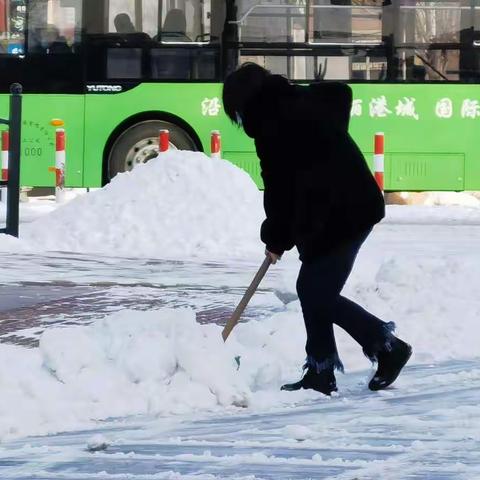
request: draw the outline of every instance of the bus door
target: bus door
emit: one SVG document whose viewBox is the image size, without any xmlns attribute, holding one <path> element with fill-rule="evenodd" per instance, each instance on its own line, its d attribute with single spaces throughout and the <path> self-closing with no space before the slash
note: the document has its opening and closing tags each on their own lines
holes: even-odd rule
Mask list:
<svg viewBox="0 0 480 480">
<path fill-rule="evenodd" d="M 23 115 L 21 184 L 28 186 L 54 186 L 56 176 L 48 169 L 55 164 L 55 129 L 52 125 L 52 119 L 60 119 L 64 122 L 67 135 L 67 155 L 66 182 L 67 186 L 83 186 L 83 151 L 84 109 L 83 76 L 81 46 L 82 0 L 3 0 L 0 4 L 0 12 L 3 10 L 4 28 L 0 33 L 0 94 L 7 94 L 11 83 L 18 82 L 22 84 L 24 93 L 24 108 Z M 2 95 L 2 106 L 8 97 Z M 0 28 L 2 24 L 2 14 L 0 13 Z"/>
</svg>

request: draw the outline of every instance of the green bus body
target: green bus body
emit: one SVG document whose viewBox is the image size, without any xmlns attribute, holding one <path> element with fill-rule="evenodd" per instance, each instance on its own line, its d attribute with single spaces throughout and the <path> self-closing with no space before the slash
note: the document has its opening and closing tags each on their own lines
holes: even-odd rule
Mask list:
<svg viewBox="0 0 480 480">
<path fill-rule="evenodd" d="M 70 187 L 102 187 L 105 151 L 114 131 L 128 119 L 149 112 L 162 112 L 177 117 L 187 124 L 198 136 L 205 152 L 209 152 L 210 132 L 217 129 L 221 131 L 223 156 L 248 172 L 260 187 L 259 163 L 255 154 L 252 140 L 228 121 L 221 108 L 221 83 L 145 83 L 123 93 L 74 95 L 60 94 L 28 94 L 24 96 L 22 143 L 21 183 L 25 186 L 54 186 L 55 176 L 49 169 L 55 162 L 55 127 L 51 126 L 51 119 L 63 119 L 67 135 L 67 152 L 66 185 Z M 355 103 L 350 126 L 351 133 L 373 168 L 373 139 L 376 132 L 385 132 L 385 189 L 392 191 L 449 190 L 480 190 L 480 146 L 477 135 L 480 131 L 480 91 L 477 85 L 459 84 L 352 84 Z M 0 95 L 0 117 L 8 117 L 8 95 Z M 301 142 L 301 137 L 278 141 Z M 322 144 L 318 144 L 318 151 L 311 154 L 321 156 Z"/>
</svg>

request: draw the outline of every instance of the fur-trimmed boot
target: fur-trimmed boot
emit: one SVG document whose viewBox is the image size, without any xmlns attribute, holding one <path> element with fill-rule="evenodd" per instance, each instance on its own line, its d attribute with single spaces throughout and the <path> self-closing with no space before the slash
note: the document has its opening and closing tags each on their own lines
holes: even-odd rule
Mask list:
<svg viewBox="0 0 480 480">
<path fill-rule="evenodd" d="M 301 380 L 295 383 L 290 384 L 286 384 L 281 387 L 281 390 L 286 391 L 296 391 L 302 389 L 312 389 L 329 396 L 333 392 L 337 391 L 336 381 L 333 368 L 323 370 L 318 373 L 312 368 L 308 368 L 305 374 Z"/>
<path fill-rule="evenodd" d="M 369 384 L 369 389 L 375 391 L 385 389 L 395 381 L 410 358 L 412 354 L 412 347 L 405 342 L 397 338 L 391 343 L 391 344 L 389 349 L 377 353 L 378 368 L 376 372 Z"/>
</svg>

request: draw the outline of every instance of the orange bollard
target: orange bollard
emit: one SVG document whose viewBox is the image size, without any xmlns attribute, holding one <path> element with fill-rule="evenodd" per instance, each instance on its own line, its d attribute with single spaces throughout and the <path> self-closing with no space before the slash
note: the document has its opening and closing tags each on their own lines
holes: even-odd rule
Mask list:
<svg viewBox="0 0 480 480">
<path fill-rule="evenodd" d="M 374 164 L 374 171 L 375 178 L 379 187 L 383 194 L 384 190 L 384 146 L 385 142 L 384 137 L 384 133 L 376 133 L 375 136 Z"/>
<path fill-rule="evenodd" d="M 219 131 L 216 130 L 211 132 L 211 158 L 214 158 L 221 159 L 221 136 Z"/>
<path fill-rule="evenodd" d="M 159 135 L 159 153 L 163 153 L 168 151 L 169 149 L 169 130 L 163 129 L 161 129 Z"/>
</svg>

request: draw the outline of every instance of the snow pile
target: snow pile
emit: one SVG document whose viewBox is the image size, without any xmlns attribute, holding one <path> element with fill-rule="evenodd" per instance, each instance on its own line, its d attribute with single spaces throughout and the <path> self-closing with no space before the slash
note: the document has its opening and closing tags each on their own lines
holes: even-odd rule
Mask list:
<svg viewBox="0 0 480 480">
<path fill-rule="evenodd" d="M 403 206 L 395 205 L 388 205 L 386 212 L 386 216 L 382 223 L 402 225 L 400 224 L 431 224 L 454 225 L 480 225 L 480 208 L 469 206 L 431 206 L 407 205 Z"/>
<path fill-rule="evenodd" d="M 478 268 L 479 257 L 478 252 L 473 251 L 460 255 L 403 256 L 397 255 L 386 256 L 377 267 L 373 265 L 374 259 L 367 247 L 361 254 L 357 265 L 344 293 L 384 320 L 396 322 L 398 335 L 413 345 L 414 351 L 412 362 L 430 363 L 451 360 L 479 357 L 478 341 L 480 330 L 480 272 Z M 345 334 L 339 330 L 338 335 L 341 353 L 345 356 L 347 366 L 352 368 L 361 361 L 358 356 L 354 361 L 358 346 Z"/>
<path fill-rule="evenodd" d="M 298 303 L 263 322 L 256 321 L 239 325 L 226 344 L 222 341 L 220 325 L 199 325 L 191 309 L 164 309 L 150 312 L 126 311 L 114 314 L 91 325 L 50 329 L 44 332 L 37 350 L 0 344 L 0 439 L 70 430 L 91 426 L 95 420 L 144 414 L 183 414 L 203 410 L 250 407 L 254 409 L 262 409 L 319 396 L 310 392 L 285 393 L 279 391 L 280 383 L 300 375 L 299 362 L 303 359 L 304 331 L 299 325 Z"/>
<path fill-rule="evenodd" d="M 467 207 L 480 208 L 480 200 L 473 195 L 467 192 L 430 192 L 426 200 L 425 205 L 430 206 L 463 206 Z"/>
<path fill-rule="evenodd" d="M 47 196 L 45 197 L 33 197 L 28 199 L 28 201 L 20 201 L 19 208 L 20 224 L 24 223 L 28 223 L 33 221 L 44 215 L 46 215 L 57 209 L 59 205 L 55 201 L 55 196 Z M 0 202 L 0 222 L 3 226 L 6 221 L 6 212 L 7 214 L 6 202 Z M 78 192 L 66 191 L 66 198 L 68 202 L 82 193 Z"/>
<path fill-rule="evenodd" d="M 422 192 L 397 192 L 392 194 L 388 194 L 387 200 L 392 201 L 394 204 L 399 203 L 399 204 L 423 206 L 460 206 L 480 208 L 480 197 L 478 192 L 472 192 L 464 191 L 460 192 L 438 191 L 426 191 Z"/>
<path fill-rule="evenodd" d="M 241 376 L 237 375 L 237 361 L 224 345 L 218 326 L 201 326 L 195 322 L 195 314 L 190 310 L 165 310 L 146 312 L 126 311 L 96 322 L 93 326 L 49 329 L 42 335 L 39 349 L 29 350 L 14 346 L 0 345 L 0 438 L 45 433 L 82 427 L 89 424 L 91 420 L 140 414 L 183 413 L 220 406 L 247 406 L 249 398 L 249 389 Z"/>
<path fill-rule="evenodd" d="M 20 253 L 32 251 L 31 247 L 28 243 L 16 238 L 9 235 L 0 234 L 0 253 L 8 253 L 13 252 Z"/>
<path fill-rule="evenodd" d="M 46 250 L 91 252 L 122 256 L 174 258 L 201 256 L 239 256 L 261 251 L 259 236 L 259 226 L 263 216 L 261 194 L 247 173 L 226 161 L 210 158 L 200 152 L 172 151 L 136 168 L 131 172 L 120 174 L 108 185 L 102 189 L 75 199 L 66 205 L 23 228 L 22 237 L 32 244 Z"/>
</svg>

